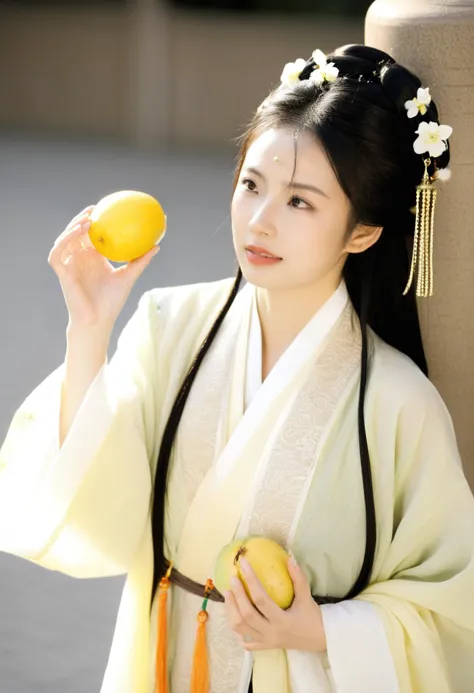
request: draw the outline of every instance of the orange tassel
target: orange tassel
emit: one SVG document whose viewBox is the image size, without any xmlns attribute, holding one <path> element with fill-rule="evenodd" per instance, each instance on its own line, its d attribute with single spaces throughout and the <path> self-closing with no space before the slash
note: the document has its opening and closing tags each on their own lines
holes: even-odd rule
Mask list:
<svg viewBox="0 0 474 693">
<path fill-rule="evenodd" d="M 210 677 L 208 651 L 206 633 L 206 626 L 209 616 L 207 612 L 208 594 L 214 587 L 212 581 L 208 580 L 206 584 L 205 593 L 205 597 L 200 611 L 197 616 L 198 625 L 195 644 L 193 662 L 190 693 L 209 693 L 210 685 Z"/>
<path fill-rule="evenodd" d="M 167 598 L 170 585 L 170 576 L 172 568 L 171 562 L 165 576 L 160 580 L 158 600 L 157 639 L 155 678 L 155 693 L 168 693 L 168 684 L 167 661 L 168 656 L 167 647 L 168 642 L 167 625 Z"/>
</svg>

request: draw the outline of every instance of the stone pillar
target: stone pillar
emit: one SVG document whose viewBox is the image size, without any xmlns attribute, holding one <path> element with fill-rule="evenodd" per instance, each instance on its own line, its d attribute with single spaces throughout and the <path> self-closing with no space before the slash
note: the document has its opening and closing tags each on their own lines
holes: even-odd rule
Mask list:
<svg viewBox="0 0 474 693">
<path fill-rule="evenodd" d="M 168 144 L 172 137 L 172 98 L 171 33 L 171 12 L 166 0 L 129 0 L 130 26 L 129 74 L 129 92 L 126 98 L 128 112 L 129 134 L 132 143 L 143 146 Z"/>
<path fill-rule="evenodd" d="M 420 313 L 431 378 L 441 394 L 453 418 L 466 475 L 474 490 L 474 154 L 474 3 L 461 0 L 376 0 L 369 9 L 366 19 L 365 43 L 383 50 L 420 76 L 423 86 L 429 86 L 439 109 L 441 122 L 452 126 L 455 130 L 450 140 L 452 177 L 447 184 L 438 183 L 439 190 L 435 226 L 435 296 L 420 300 Z"/>
</svg>

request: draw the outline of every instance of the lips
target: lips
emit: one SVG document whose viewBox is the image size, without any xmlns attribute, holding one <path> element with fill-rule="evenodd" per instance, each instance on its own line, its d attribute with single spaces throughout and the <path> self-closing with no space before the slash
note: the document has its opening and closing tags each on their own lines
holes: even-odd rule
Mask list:
<svg viewBox="0 0 474 693">
<path fill-rule="evenodd" d="M 246 250 L 251 252 L 256 255 L 258 255 L 262 257 L 267 257 L 273 259 L 283 259 L 275 255 L 265 248 L 252 245 L 246 247 Z"/>
</svg>

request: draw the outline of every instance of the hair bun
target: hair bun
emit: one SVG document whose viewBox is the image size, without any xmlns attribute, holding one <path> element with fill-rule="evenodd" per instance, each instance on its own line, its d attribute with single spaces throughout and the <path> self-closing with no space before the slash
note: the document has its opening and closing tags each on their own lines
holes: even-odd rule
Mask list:
<svg viewBox="0 0 474 693">
<path fill-rule="evenodd" d="M 405 113 L 405 103 L 415 97 L 418 89 L 423 85 L 418 77 L 402 65 L 395 63 L 395 64 L 384 66 L 381 71 L 380 78 L 381 85 L 384 91 L 400 112 Z M 428 107 L 426 115 L 424 119 L 438 122 L 438 112 L 435 104 L 432 100 Z"/>
<path fill-rule="evenodd" d="M 342 76 L 355 78 L 362 77 L 371 81 L 378 81 L 382 66 L 396 62 L 391 56 L 383 51 L 367 46 L 360 44 L 348 44 L 339 48 L 332 54 L 328 56 L 328 60 L 333 60 L 339 69 Z"/>
<path fill-rule="evenodd" d="M 337 49 L 328 59 L 334 60 L 342 76 L 356 77 L 361 76 L 371 81 L 377 79 L 387 97 L 395 106 L 401 114 L 406 114 L 405 103 L 415 97 L 422 84 L 419 78 L 407 68 L 396 62 L 394 58 L 387 53 L 378 49 L 360 44 L 348 44 Z M 423 120 L 439 122 L 438 111 L 435 102 L 431 101 Z"/>
</svg>

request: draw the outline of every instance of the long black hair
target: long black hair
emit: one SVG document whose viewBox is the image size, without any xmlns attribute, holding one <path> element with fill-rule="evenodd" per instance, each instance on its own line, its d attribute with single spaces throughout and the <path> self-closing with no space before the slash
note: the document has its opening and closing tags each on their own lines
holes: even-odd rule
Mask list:
<svg viewBox="0 0 474 693">
<path fill-rule="evenodd" d="M 314 58 L 308 60 L 297 83 L 273 90 L 259 108 L 241 138 L 234 182 L 235 189 L 248 148 L 259 135 L 271 128 L 290 128 L 294 133 L 311 132 L 322 146 L 351 205 L 350 232 L 358 223 L 384 228 L 380 239 L 367 251 L 349 256 L 343 271 L 350 297 L 360 321 L 362 335 L 361 368 L 358 413 L 359 448 L 366 509 L 366 550 L 360 575 L 345 599 L 357 595 L 369 582 L 375 553 L 376 529 L 371 468 L 364 419 L 364 402 L 368 376 L 368 326 L 389 344 L 408 355 L 427 376 L 428 370 L 421 337 L 414 287 L 404 297 L 403 292 L 409 275 L 410 241 L 413 237 L 416 188 L 423 176 L 424 164 L 422 157 L 414 152 L 413 145 L 420 120 L 439 122 L 436 105 L 432 100 L 425 114 L 413 119 L 407 117 L 405 102 L 414 98 L 421 83 L 417 76 L 399 64 L 387 53 L 362 45 L 349 45 L 338 49 L 326 58 L 340 70 L 337 80 L 319 85 L 307 79 L 314 68 Z M 159 581 L 168 566 L 163 552 L 165 495 L 168 470 L 174 439 L 194 378 L 239 290 L 242 274 L 239 269 L 229 297 L 200 348 L 180 388 L 163 434 L 157 465 L 152 512 L 154 567 L 152 601 Z M 434 174 L 434 165 L 441 169 L 449 163 L 449 147 L 431 166 L 430 174 Z"/>
</svg>

